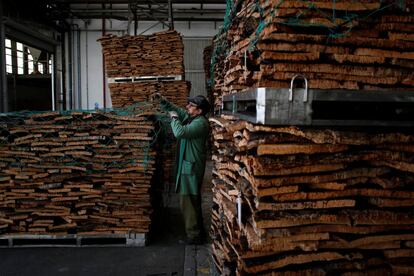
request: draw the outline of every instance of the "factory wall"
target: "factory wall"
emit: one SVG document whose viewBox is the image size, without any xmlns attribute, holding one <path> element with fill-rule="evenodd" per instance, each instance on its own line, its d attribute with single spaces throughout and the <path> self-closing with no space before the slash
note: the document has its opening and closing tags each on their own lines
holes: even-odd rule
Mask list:
<svg viewBox="0 0 414 276">
<path fill-rule="evenodd" d="M 71 24 L 73 31 L 66 34 L 65 44 L 66 52 L 65 56 L 66 64 L 66 109 L 92 109 L 96 107 L 103 108 L 101 107 L 111 108 L 111 102 L 109 90 L 103 76 L 103 62 L 101 44 L 97 41 L 103 34 L 103 28 L 105 28 L 105 33 L 111 33 L 119 36 L 128 34 L 134 35 L 134 25 L 124 21 L 110 20 L 100 20 L 81 21 L 83 20 L 73 21 Z M 210 44 L 212 37 L 217 33 L 221 23 L 207 22 L 174 22 L 175 29 L 183 35 L 185 50 L 185 57 L 186 79 L 192 82 L 192 88 L 190 95 L 205 94 L 205 81 L 203 69 L 203 51 L 206 46 Z M 156 22 L 139 22 L 137 27 L 136 34 L 142 34 L 146 35 L 169 29 L 168 27 Z"/>
</svg>

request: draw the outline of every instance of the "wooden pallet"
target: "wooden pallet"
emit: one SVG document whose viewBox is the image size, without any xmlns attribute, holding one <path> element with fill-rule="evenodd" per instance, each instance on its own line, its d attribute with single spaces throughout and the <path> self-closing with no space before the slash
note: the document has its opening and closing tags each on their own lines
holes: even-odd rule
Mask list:
<svg viewBox="0 0 414 276">
<path fill-rule="evenodd" d="M 55 235 L 31 235 L 27 234 L 19 235 L 6 235 L 0 236 L 0 248 L 41 247 L 141 247 L 147 244 L 147 233 L 129 233 L 127 234 L 99 234 L 87 235 L 77 234 Z"/>
</svg>

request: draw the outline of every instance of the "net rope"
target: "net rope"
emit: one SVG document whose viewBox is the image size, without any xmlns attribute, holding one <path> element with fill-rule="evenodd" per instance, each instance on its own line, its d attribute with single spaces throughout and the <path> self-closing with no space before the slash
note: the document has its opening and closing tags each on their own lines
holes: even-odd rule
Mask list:
<svg viewBox="0 0 414 276">
<path fill-rule="evenodd" d="M 352 2 L 366 7 L 366 11 L 361 12 L 339 11 L 335 0 L 332 1 L 332 10 L 328 12 L 317 7 L 313 1 L 304 0 L 299 1 L 306 4 L 307 8 L 301 11 L 296 15 L 285 19 L 285 22 L 278 22 L 278 24 L 285 25 L 291 27 L 302 27 L 306 28 L 313 27 L 324 29 L 327 35 L 327 42 L 339 38 L 349 35 L 353 29 L 359 22 L 379 15 L 387 10 L 395 8 L 402 10 L 405 8 L 405 0 L 399 0 L 389 1 L 379 0 L 378 3 L 380 4 L 379 8 L 373 10 L 368 7 L 366 2 L 354 0 Z M 207 85 L 211 88 L 215 86 L 215 70 L 220 60 L 224 60 L 227 57 L 231 47 L 228 35 L 229 31 L 234 24 L 238 24 L 237 16 L 237 12 L 244 1 L 240 0 L 227 0 L 224 22 L 214 40 L 214 46 L 210 62 L 210 78 Z M 269 15 L 265 16 L 265 11 L 261 6 L 267 6 L 270 0 L 265 0 L 262 5 L 259 0 L 254 0 L 254 11 L 259 13 L 259 21 L 257 27 L 250 37 L 250 41 L 246 51 L 250 53 L 258 50 L 256 46 L 265 28 L 270 24 L 274 22 L 278 11 L 285 0 L 280 0 L 271 7 Z M 310 23 L 303 19 L 310 11 L 327 20 L 330 24 L 314 23 Z"/>
<path fill-rule="evenodd" d="M 0 113 L 0 153 L 6 151 L 16 151 L 12 161 L 9 157 L 0 158 L 0 163 L 7 163 L 11 167 L 23 169 L 29 164 L 33 166 L 22 153 L 35 153 L 32 159 L 38 159 L 35 165 L 42 165 L 49 158 L 40 158 L 50 150 L 56 153 L 52 160 L 61 166 L 72 167 L 84 165 L 86 160 L 103 154 L 96 151 L 108 147 L 112 155 L 117 155 L 117 149 L 121 152 L 140 151 L 141 157 L 129 156 L 120 160 L 103 162 L 105 169 L 121 168 L 134 165 L 147 168 L 149 163 L 154 160 L 154 156 L 150 155 L 151 150 L 162 139 L 160 146 L 164 149 L 170 149 L 174 142 L 174 138 L 167 134 L 169 130 L 170 118 L 165 114 L 153 111 L 153 104 L 148 102 L 138 102 L 124 108 L 92 110 L 73 110 L 56 112 L 52 111 L 24 111 L 4 113 Z M 134 144 L 126 143 L 121 143 L 116 139 L 120 137 L 120 133 L 116 131 L 116 126 L 125 125 L 127 136 L 129 127 L 133 132 L 139 129 L 142 122 L 146 122 L 155 127 L 147 133 L 148 139 L 140 141 L 138 137 Z M 92 140 L 98 141 L 98 148 L 87 144 L 78 147 L 86 156 L 71 155 L 71 148 L 65 142 L 61 142 L 61 147 L 69 147 L 67 151 L 55 148 L 59 146 L 53 146 L 53 140 L 67 137 L 71 141 L 88 141 L 88 136 Z M 136 119 L 142 117 L 149 110 L 150 116 L 139 120 L 135 130 L 133 126 Z M 99 172 L 91 168 L 87 168 L 85 172 L 90 173 Z M 41 141 L 51 141 L 50 145 L 43 145 Z M 73 151 L 77 151 L 76 146 L 73 146 Z M 38 144 L 43 146 L 32 146 Z M 42 133 L 38 132 L 41 128 Z"/>
</svg>

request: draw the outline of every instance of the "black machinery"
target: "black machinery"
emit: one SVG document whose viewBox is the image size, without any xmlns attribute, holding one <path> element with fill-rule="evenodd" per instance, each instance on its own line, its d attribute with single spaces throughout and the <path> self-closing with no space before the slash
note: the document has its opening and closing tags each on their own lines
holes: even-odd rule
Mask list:
<svg viewBox="0 0 414 276">
<path fill-rule="evenodd" d="M 414 92 L 396 91 L 331 90 L 309 89 L 307 79 L 302 75 L 297 75 L 292 78 L 290 89 L 284 88 L 256 88 L 223 97 L 222 110 L 223 114 L 231 114 L 253 123 L 268 125 L 307 125 L 332 126 L 414 126 Z M 304 81 L 304 88 L 294 88 L 294 81 L 301 77 Z"/>
</svg>

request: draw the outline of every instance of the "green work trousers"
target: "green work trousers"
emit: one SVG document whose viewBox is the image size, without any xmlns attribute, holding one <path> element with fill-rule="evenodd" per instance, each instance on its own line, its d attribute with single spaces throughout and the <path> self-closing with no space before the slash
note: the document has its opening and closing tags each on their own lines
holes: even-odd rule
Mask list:
<svg viewBox="0 0 414 276">
<path fill-rule="evenodd" d="M 201 206 L 201 195 L 180 195 L 180 205 L 184 220 L 186 234 L 188 239 L 201 239 L 203 234 L 203 222 Z"/>
</svg>

